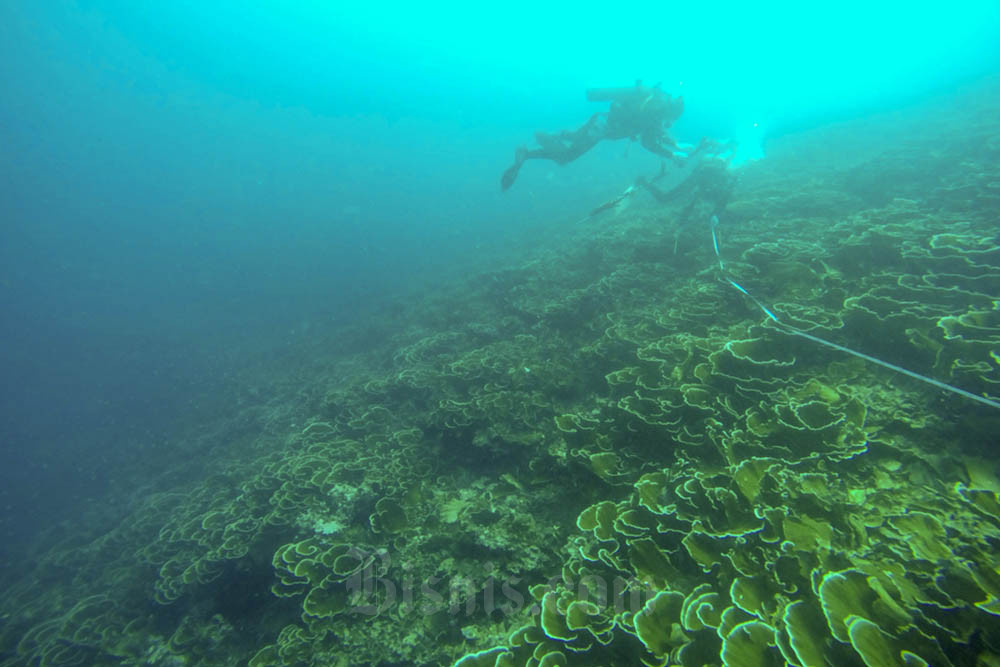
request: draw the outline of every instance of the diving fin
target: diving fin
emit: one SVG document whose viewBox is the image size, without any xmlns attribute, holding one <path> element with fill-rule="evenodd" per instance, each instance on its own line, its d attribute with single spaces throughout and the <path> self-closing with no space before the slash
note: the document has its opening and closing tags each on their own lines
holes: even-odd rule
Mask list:
<svg viewBox="0 0 1000 667">
<path fill-rule="evenodd" d="M 508 190 L 513 184 L 516 179 L 522 163 L 515 163 L 503 173 L 501 181 L 501 190 L 504 191 Z"/>
<path fill-rule="evenodd" d="M 519 147 L 515 152 L 515 163 L 503 173 L 501 181 L 501 190 L 506 191 L 512 186 L 518 175 L 520 169 L 526 158 L 527 150 L 523 147 Z"/>
</svg>

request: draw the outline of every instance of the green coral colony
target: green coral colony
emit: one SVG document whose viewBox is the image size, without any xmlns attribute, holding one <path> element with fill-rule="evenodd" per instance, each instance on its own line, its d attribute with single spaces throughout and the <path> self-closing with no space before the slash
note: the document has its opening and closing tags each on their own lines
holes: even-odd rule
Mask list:
<svg viewBox="0 0 1000 667">
<path fill-rule="evenodd" d="M 359 358 L 323 399 L 289 411 L 308 419 L 284 434 L 273 426 L 258 445 L 245 445 L 208 479 L 147 498 L 126 521 L 94 540 L 69 542 L 37 557 L 32 577 L 7 591 L 0 640 L 6 665 L 220 664 L 280 665 L 437 664 L 459 667 L 540 667 L 606 665 L 771 667 L 1000 665 L 1000 488 L 995 451 L 1000 413 L 784 333 L 718 276 L 705 224 L 677 225 L 681 205 L 588 220 L 523 263 L 460 282 L 451 293 L 422 297 L 394 327 L 392 364 Z M 964 140 L 913 141 L 870 161 L 826 170 L 790 170 L 779 157 L 746 168 L 721 230 L 727 268 L 789 324 L 985 396 L 1000 398 L 1000 127 L 992 114 L 965 118 Z M 893 179 L 892 196 L 882 196 L 877 179 Z"/>
</svg>

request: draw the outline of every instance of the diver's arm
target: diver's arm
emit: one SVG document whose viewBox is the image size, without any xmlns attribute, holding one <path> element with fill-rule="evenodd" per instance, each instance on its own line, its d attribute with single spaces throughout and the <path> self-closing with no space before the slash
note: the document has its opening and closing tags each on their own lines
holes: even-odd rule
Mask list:
<svg viewBox="0 0 1000 667">
<path fill-rule="evenodd" d="M 675 193 L 677 188 L 670 191 L 665 191 L 658 187 L 653 185 L 652 181 L 640 178 L 636 180 L 636 185 L 645 189 L 660 203 L 667 203 L 671 201 L 676 197 Z"/>
<path fill-rule="evenodd" d="M 652 153 L 668 159 L 676 163 L 682 162 L 683 156 L 679 154 L 680 150 L 678 146 L 669 136 L 665 135 L 655 137 L 647 134 L 640 135 L 640 143 L 646 150 Z"/>
</svg>

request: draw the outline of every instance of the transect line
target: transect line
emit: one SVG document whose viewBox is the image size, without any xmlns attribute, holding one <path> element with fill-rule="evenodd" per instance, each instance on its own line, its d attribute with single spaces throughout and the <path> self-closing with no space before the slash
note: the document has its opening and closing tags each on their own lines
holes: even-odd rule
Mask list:
<svg viewBox="0 0 1000 667">
<path fill-rule="evenodd" d="M 843 352 L 921 381 L 943 390 L 951 392 L 1000 410 L 1000 402 L 995 401 L 909 370 L 900 366 L 896 365 L 818 337 L 798 329 L 779 320 L 775 314 L 760 301 L 752 295 L 743 287 L 727 275 L 724 263 L 719 248 L 716 229 L 719 223 L 717 216 L 713 215 L 710 222 L 713 245 L 720 269 L 726 281 L 750 299 L 782 330 L 788 333 L 799 336 L 839 351 Z"/>
</svg>

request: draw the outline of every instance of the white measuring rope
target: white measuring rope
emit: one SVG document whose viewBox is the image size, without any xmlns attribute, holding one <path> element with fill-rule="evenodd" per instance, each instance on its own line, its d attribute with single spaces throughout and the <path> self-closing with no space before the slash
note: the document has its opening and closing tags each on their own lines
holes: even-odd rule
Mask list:
<svg viewBox="0 0 1000 667">
<path fill-rule="evenodd" d="M 719 223 L 717 216 L 713 215 L 710 222 L 714 250 L 723 276 L 729 283 L 752 301 L 780 328 L 788 333 L 799 336 L 839 351 L 846 353 L 924 382 L 940 389 L 954 393 L 1000 410 L 1000 402 L 995 401 L 914 372 L 899 366 L 826 340 L 800 330 L 779 320 L 775 314 L 739 284 L 727 275 L 723 260 L 719 248 L 716 229 Z"/>
</svg>

